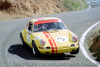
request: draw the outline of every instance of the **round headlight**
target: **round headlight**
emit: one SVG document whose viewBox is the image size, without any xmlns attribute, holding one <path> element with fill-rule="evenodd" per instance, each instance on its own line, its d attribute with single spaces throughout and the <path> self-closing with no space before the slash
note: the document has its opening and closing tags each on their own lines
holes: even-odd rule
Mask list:
<svg viewBox="0 0 100 67">
<path fill-rule="evenodd" d="M 45 45 L 46 43 L 47 42 L 43 39 L 41 39 L 40 42 L 41 45 Z"/>
<path fill-rule="evenodd" d="M 78 41 L 78 37 L 76 36 L 72 36 L 72 40 L 73 42 L 77 42 Z"/>
</svg>

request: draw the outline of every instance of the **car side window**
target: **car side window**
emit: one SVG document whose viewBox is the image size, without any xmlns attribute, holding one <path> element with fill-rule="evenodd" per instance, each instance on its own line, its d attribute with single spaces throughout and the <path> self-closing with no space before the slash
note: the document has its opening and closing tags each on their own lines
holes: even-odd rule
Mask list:
<svg viewBox="0 0 100 67">
<path fill-rule="evenodd" d="M 28 30 L 31 31 L 32 31 L 32 29 L 33 23 L 31 22 L 29 22 Z"/>
</svg>

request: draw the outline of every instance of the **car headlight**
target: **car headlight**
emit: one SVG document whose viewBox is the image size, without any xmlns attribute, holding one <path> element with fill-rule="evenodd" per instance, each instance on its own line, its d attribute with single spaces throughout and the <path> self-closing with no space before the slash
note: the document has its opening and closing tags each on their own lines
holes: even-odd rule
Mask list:
<svg viewBox="0 0 100 67">
<path fill-rule="evenodd" d="M 78 41 L 78 37 L 76 36 L 72 36 L 72 40 L 73 42 L 77 42 Z"/>
<path fill-rule="evenodd" d="M 47 42 L 43 39 L 41 39 L 40 42 L 41 45 L 45 45 L 46 43 Z"/>
</svg>

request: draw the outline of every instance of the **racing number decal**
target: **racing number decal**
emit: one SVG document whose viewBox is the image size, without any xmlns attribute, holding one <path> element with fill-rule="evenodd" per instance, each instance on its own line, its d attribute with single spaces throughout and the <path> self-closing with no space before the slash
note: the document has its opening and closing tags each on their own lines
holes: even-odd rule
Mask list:
<svg viewBox="0 0 100 67">
<path fill-rule="evenodd" d="M 60 36 L 55 39 L 59 42 L 66 42 L 68 39 L 66 37 L 62 37 Z"/>
</svg>

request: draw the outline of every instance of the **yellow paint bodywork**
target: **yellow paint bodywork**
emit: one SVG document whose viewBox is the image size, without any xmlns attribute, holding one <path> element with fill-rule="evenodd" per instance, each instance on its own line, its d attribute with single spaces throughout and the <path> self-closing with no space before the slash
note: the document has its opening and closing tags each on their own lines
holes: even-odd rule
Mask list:
<svg viewBox="0 0 100 67">
<path fill-rule="evenodd" d="M 72 40 L 72 36 L 74 35 L 77 36 L 71 32 L 71 31 L 67 29 L 62 29 L 64 30 L 49 31 L 48 31 L 51 36 L 54 40 L 56 44 L 57 48 L 57 53 L 65 53 L 70 52 L 79 48 L 78 41 L 77 42 L 73 42 Z M 43 32 L 32 32 L 34 31 L 29 32 L 27 29 L 27 25 L 26 28 L 22 30 L 22 35 L 25 43 L 27 43 L 27 44 L 30 48 L 34 48 L 32 46 L 32 40 L 34 40 L 38 49 L 39 52 L 43 54 L 50 53 L 48 54 L 52 54 L 52 51 L 50 43 L 48 40 L 48 39 Z M 63 37 L 67 38 L 67 41 L 65 42 L 60 42 L 56 40 L 57 38 L 58 37 Z M 46 43 L 45 45 L 41 45 L 40 42 L 41 39 L 43 39 L 47 42 Z M 50 49 L 41 49 L 38 47 L 45 47 L 43 48 L 47 47 L 50 47 Z M 56 54 L 56 49 L 54 43 L 53 44 L 54 50 L 54 54 Z M 71 47 L 71 44 L 78 44 L 75 46 Z M 31 20 L 31 22 L 34 22 L 38 20 L 36 20 Z"/>
<path fill-rule="evenodd" d="M 61 53 L 72 52 L 70 51 L 75 50 L 80 46 L 77 45 L 73 47 L 71 47 L 71 44 L 76 44 L 79 42 L 73 42 L 72 40 L 72 36 L 71 31 L 67 30 L 59 30 L 57 31 L 48 31 L 50 35 L 51 35 L 55 42 L 57 46 L 57 53 Z M 52 51 L 51 46 L 47 38 L 44 34 L 43 32 L 31 33 L 30 35 L 25 28 L 23 31 L 23 36 L 24 40 L 28 45 L 30 48 L 34 48 L 32 46 L 32 40 L 34 40 L 38 49 L 40 53 L 44 54 L 50 52 L 48 53 L 52 54 Z M 66 37 L 68 40 L 65 42 L 60 42 L 56 41 L 56 38 L 60 36 L 62 37 Z M 40 43 L 41 38 L 42 39 L 45 39 L 46 43 L 46 44 L 42 46 Z M 39 47 L 50 47 L 50 49 L 39 49 Z M 56 53 L 56 49 L 54 44 L 54 53 Z M 27 35 L 29 35 L 29 37 L 30 41 L 28 42 L 27 38 L 28 40 Z M 26 33 L 26 34 L 25 35 L 25 33 Z"/>
</svg>

